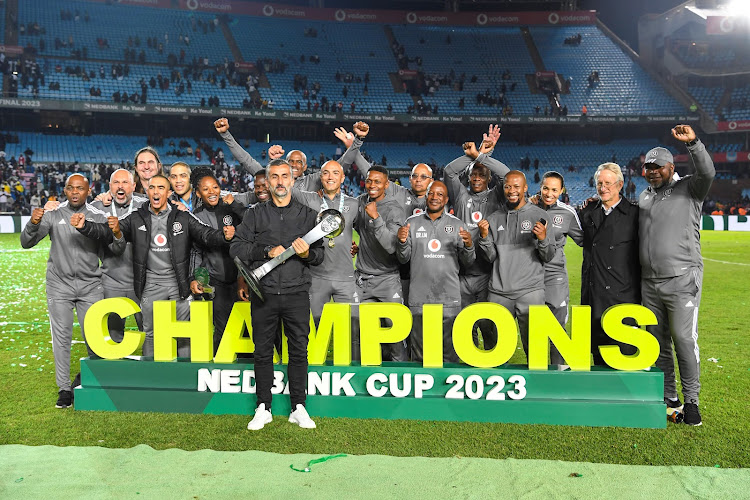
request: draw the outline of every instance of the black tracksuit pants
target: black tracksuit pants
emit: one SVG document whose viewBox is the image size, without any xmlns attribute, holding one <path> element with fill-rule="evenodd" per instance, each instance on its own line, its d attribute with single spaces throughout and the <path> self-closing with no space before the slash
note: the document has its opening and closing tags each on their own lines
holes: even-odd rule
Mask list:
<svg viewBox="0 0 750 500">
<path fill-rule="evenodd" d="M 252 335 L 255 346 L 254 352 L 257 405 L 265 403 L 267 409 L 271 408 L 272 396 L 271 392 L 274 378 L 273 352 L 279 318 L 282 320 L 288 341 L 289 359 L 287 369 L 292 412 L 298 404 L 305 404 L 307 388 L 307 350 L 310 320 L 310 306 L 308 290 L 280 295 L 265 294 L 265 302 L 253 295 L 251 300 L 252 308 Z"/>
</svg>

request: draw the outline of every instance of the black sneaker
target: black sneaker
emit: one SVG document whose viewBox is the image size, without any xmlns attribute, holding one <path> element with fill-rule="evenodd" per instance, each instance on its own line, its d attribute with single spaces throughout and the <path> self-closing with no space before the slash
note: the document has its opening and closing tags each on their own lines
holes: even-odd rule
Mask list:
<svg viewBox="0 0 750 500">
<path fill-rule="evenodd" d="M 75 377 L 71 385 L 72 389 L 81 385 L 81 376 L 80 371 Z"/>
<path fill-rule="evenodd" d="M 691 403 L 686 403 L 684 406 L 684 416 L 683 423 L 693 426 L 698 426 L 702 425 L 702 421 L 698 406 L 697 404 Z"/>
<path fill-rule="evenodd" d="M 679 397 L 675 400 L 671 400 L 671 399 L 664 397 L 664 401 L 667 407 L 667 412 L 669 413 L 673 413 L 669 410 L 683 411 L 683 405 L 680 400 Z"/>
<path fill-rule="evenodd" d="M 73 395 L 72 391 L 68 390 L 60 390 L 58 399 L 55 408 L 62 409 L 71 407 L 73 404 Z"/>
</svg>

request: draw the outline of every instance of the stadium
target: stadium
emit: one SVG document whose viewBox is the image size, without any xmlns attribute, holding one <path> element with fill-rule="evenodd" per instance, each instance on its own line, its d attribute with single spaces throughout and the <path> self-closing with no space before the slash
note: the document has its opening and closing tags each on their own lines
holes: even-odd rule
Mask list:
<svg viewBox="0 0 750 500">
<path fill-rule="evenodd" d="M 264 3 L 236 0 L 0 0 L 0 265 L 5 291 L 0 311 L 0 369 L 8 388 L 0 403 L 0 490 L 6 498 L 57 496 L 293 497 L 362 496 L 420 498 L 435 494 L 453 497 L 641 498 L 669 493 L 700 498 L 742 498 L 750 485 L 747 417 L 750 402 L 747 294 L 750 187 L 750 5 L 744 0 L 636 0 L 626 3 L 597 0 L 420 0 L 390 2 L 325 0 Z M 391 184 L 411 189 L 415 165 L 426 164 L 434 180 L 446 179 L 456 158 L 464 157 L 466 141 L 482 145 L 492 124 L 500 126 L 491 157 L 524 175 L 529 197 L 542 193 L 545 172 L 557 171 L 565 178 L 560 200 L 575 208 L 596 200 L 599 165 L 614 162 L 622 168 L 622 198 L 635 204 L 649 188 L 645 166 L 649 150 L 666 148 L 678 179 L 695 173 L 693 142 L 679 140 L 672 128 L 688 124 L 714 164 L 715 176 L 697 214 L 703 264 L 703 300 L 699 309 L 702 427 L 668 423 L 666 428 L 639 428 L 621 403 L 589 409 L 612 421 L 591 426 L 553 420 L 557 399 L 576 400 L 570 372 L 559 372 L 560 394 L 538 399 L 531 415 L 519 420 L 452 419 L 435 405 L 406 418 L 396 405 L 373 417 L 314 415 L 318 428 L 308 433 L 276 420 L 259 433 L 244 430 L 251 412 L 150 411 L 60 411 L 49 397 L 57 391 L 45 273 L 52 243 L 48 237 L 29 250 L 18 243 L 36 208 L 65 199 L 68 176 L 81 174 L 91 186 L 90 200 L 110 190 L 109 180 L 116 169 L 136 170 L 139 149 L 153 147 L 165 168 L 177 162 L 211 171 L 223 193 L 253 193 L 256 179 L 214 123 L 224 117 L 238 146 L 264 167 L 274 158 L 274 145 L 304 154 L 308 175 L 317 175 L 328 160 L 338 160 L 353 146 L 335 132 L 356 133 L 355 122 L 369 126 L 360 148 L 366 164 L 384 166 Z M 580 305 L 585 251 L 569 238 L 565 245 L 570 305 Z M 354 198 L 368 195 L 367 170 L 346 164 L 340 191 Z M 74 323 L 70 378 L 83 371 L 78 360 L 88 356 L 77 318 Z M 518 341 L 509 366 L 527 365 L 526 346 Z M 488 185 L 502 192 L 502 179 L 494 178 Z M 661 243 L 680 247 L 680 237 Z M 126 331 L 139 330 L 131 316 Z M 469 168 L 460 181 L 468 186 Z"/>
</svg>

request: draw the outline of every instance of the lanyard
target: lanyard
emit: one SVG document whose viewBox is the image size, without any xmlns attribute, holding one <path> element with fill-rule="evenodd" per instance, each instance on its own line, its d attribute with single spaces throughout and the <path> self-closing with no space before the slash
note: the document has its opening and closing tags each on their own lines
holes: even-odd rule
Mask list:
<svg viewBox="0 0 750 500">
<path fill-rule="evenodd" d="M 116 217 L 119 217 L 116 212 L 116 203 L 113 199 L 112 202 L 110 206 L 111 208 L 112 215 Z M 131 196 L 131 200 L 128 206 L 128 208 L 127 213 L 123 216 L 127 216 L 131 214 L 133 210 L 133 200 Z"/>
<path fill-rule="evenodd" d="M 322 195 L 321 210 L 326 210 L 330 208 L 328 205 L 326 198 L 327 197 L 324 192 Z M 343 214 L 344 201 L 344 197 L 343 193 L 339 193 L 340 199 L 340 201 L 338 211 Z"/>
</svg>

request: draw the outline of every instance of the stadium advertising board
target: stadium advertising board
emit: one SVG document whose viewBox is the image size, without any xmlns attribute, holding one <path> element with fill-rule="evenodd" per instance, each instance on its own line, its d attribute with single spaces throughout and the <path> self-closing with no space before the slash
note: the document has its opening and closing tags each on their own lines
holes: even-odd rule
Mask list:
<svg viewBox="0 0 750 500">
<path fill-rule="evenodd" d="M 265 17 L 358 23 L 411 24 L 436 25 L 513 26 L 524 25 L 571 25 L 594 24 L 596 20 L 596 11 L 519 12 L 466 12 L 452 13 L 440 11 L 422 11 L 416 12 L 408 11 L 319 8 L 274 3 L 246 2 L 227 0 L 179 0 L 179 7 L 185 10 Z"/>
<path fill-rule="evenodd" d="M 745 132 L 750 131 L 750 120 L 734 120 L 732 121 L 723 121 L 717 122 L 717 128 L 719 131 L 740 132 Z"/>
<path fill-rule="evenodd" d="M 485 303 L 468 306 L 457 317 L 453 329 L 453 345 L 464 364 L 442 364 L 442 304 L 424 305 L 424 363 L 382 363 L 381 344 L 402 341 L 411 331 L 412 317 L 408 308 L 400 304 L 376 303 L 353 305 L 327 303 L 317 329 L 312 320 L 308 351 L 308 409 L 311 415 L 335 417 L 444 420 L 665 428 L 662 372 L 649 368 L 659 355 L 658 341 L 644 329 L 622 324 L 624 317 L 633 317 L 641 326 L 654 323 L 653 313 L 640 305 L 623 304 L 606 311 L 602 325 L 610 337 L 638 346 L 638 353 L 624 357 L 616 346 L 602 347 L 602 357 L 617 370 L 590 366 L 590 309 L 586 306 L 573 306 L 570 337 L 546 306 L 532 306 L 530 313 L 529 366 L 506 365 L 516 350 L 518 329 L 509 311 L 498 304 Z M 81 360 L 81 387 L 76 388 L 76 409 L 89 410 L 251 414 L 255 405 L 255 376 L 253 365 L 236 361 L 237 354 L 253 352 L 250 303 L 235 303 L 217 353 L 213 356 L 211 302 L 192 301 L 190 321 L 175 321 L 175 302 L 154 302 L 154 362 L 141 362 L 131 356 L 143 344 L 144 333 L 128 331 L 120 344 L 108 338 L 107 322 L 109 313 L 125 317 L 141 310 L 127 298 L 101 300 L 88 310 L 84 324 L 90 348 L 101 358 Z M 498 345 L 488 352 L 474 345 L 471 326 L 479 318 L 489 318 L 498 325 Z M 288 384 L 285 365 L 274 366 L 273 411 L 280 415 L 289 411 Z M 549 341 L 555 344 L 570 367 L 569 371 L 546 370 Z M 176 360 L 176 338 L 190 338 L 191 360 Z M 353 361 L 352 325 L 358 325 L 360 362 Z M 286 363 L 286 347 L 274 359 Z M 392 327 L 381 327 L 381 318 L 391 318 Z M 251 336 L 242 336 L 245 327 Z M 332 348 L 333 361 L 327 359 Z"/>
<path fill-rule="evenodd" d="M 472 115 L 429 115 L 332 112 L 328 113 L 323 112 L 267 109 L 217 108 L 177 105 L 127 104 L 108 102 L 89 102 L 16 98 L 0 98 L 0 109 L 5 108 L 52 110 L 91 112 L 138 113 L 146 114 L 243 118 L 281 120 L 329 121 L 333 120 L 404 123 L 479 123 L 524 124 L 584 124 L 649 123 L 693 123 L 699 120 L 699 115 L 619 116 L 568 116 L 556 117 L 534 116 Z"/>
</svg>

